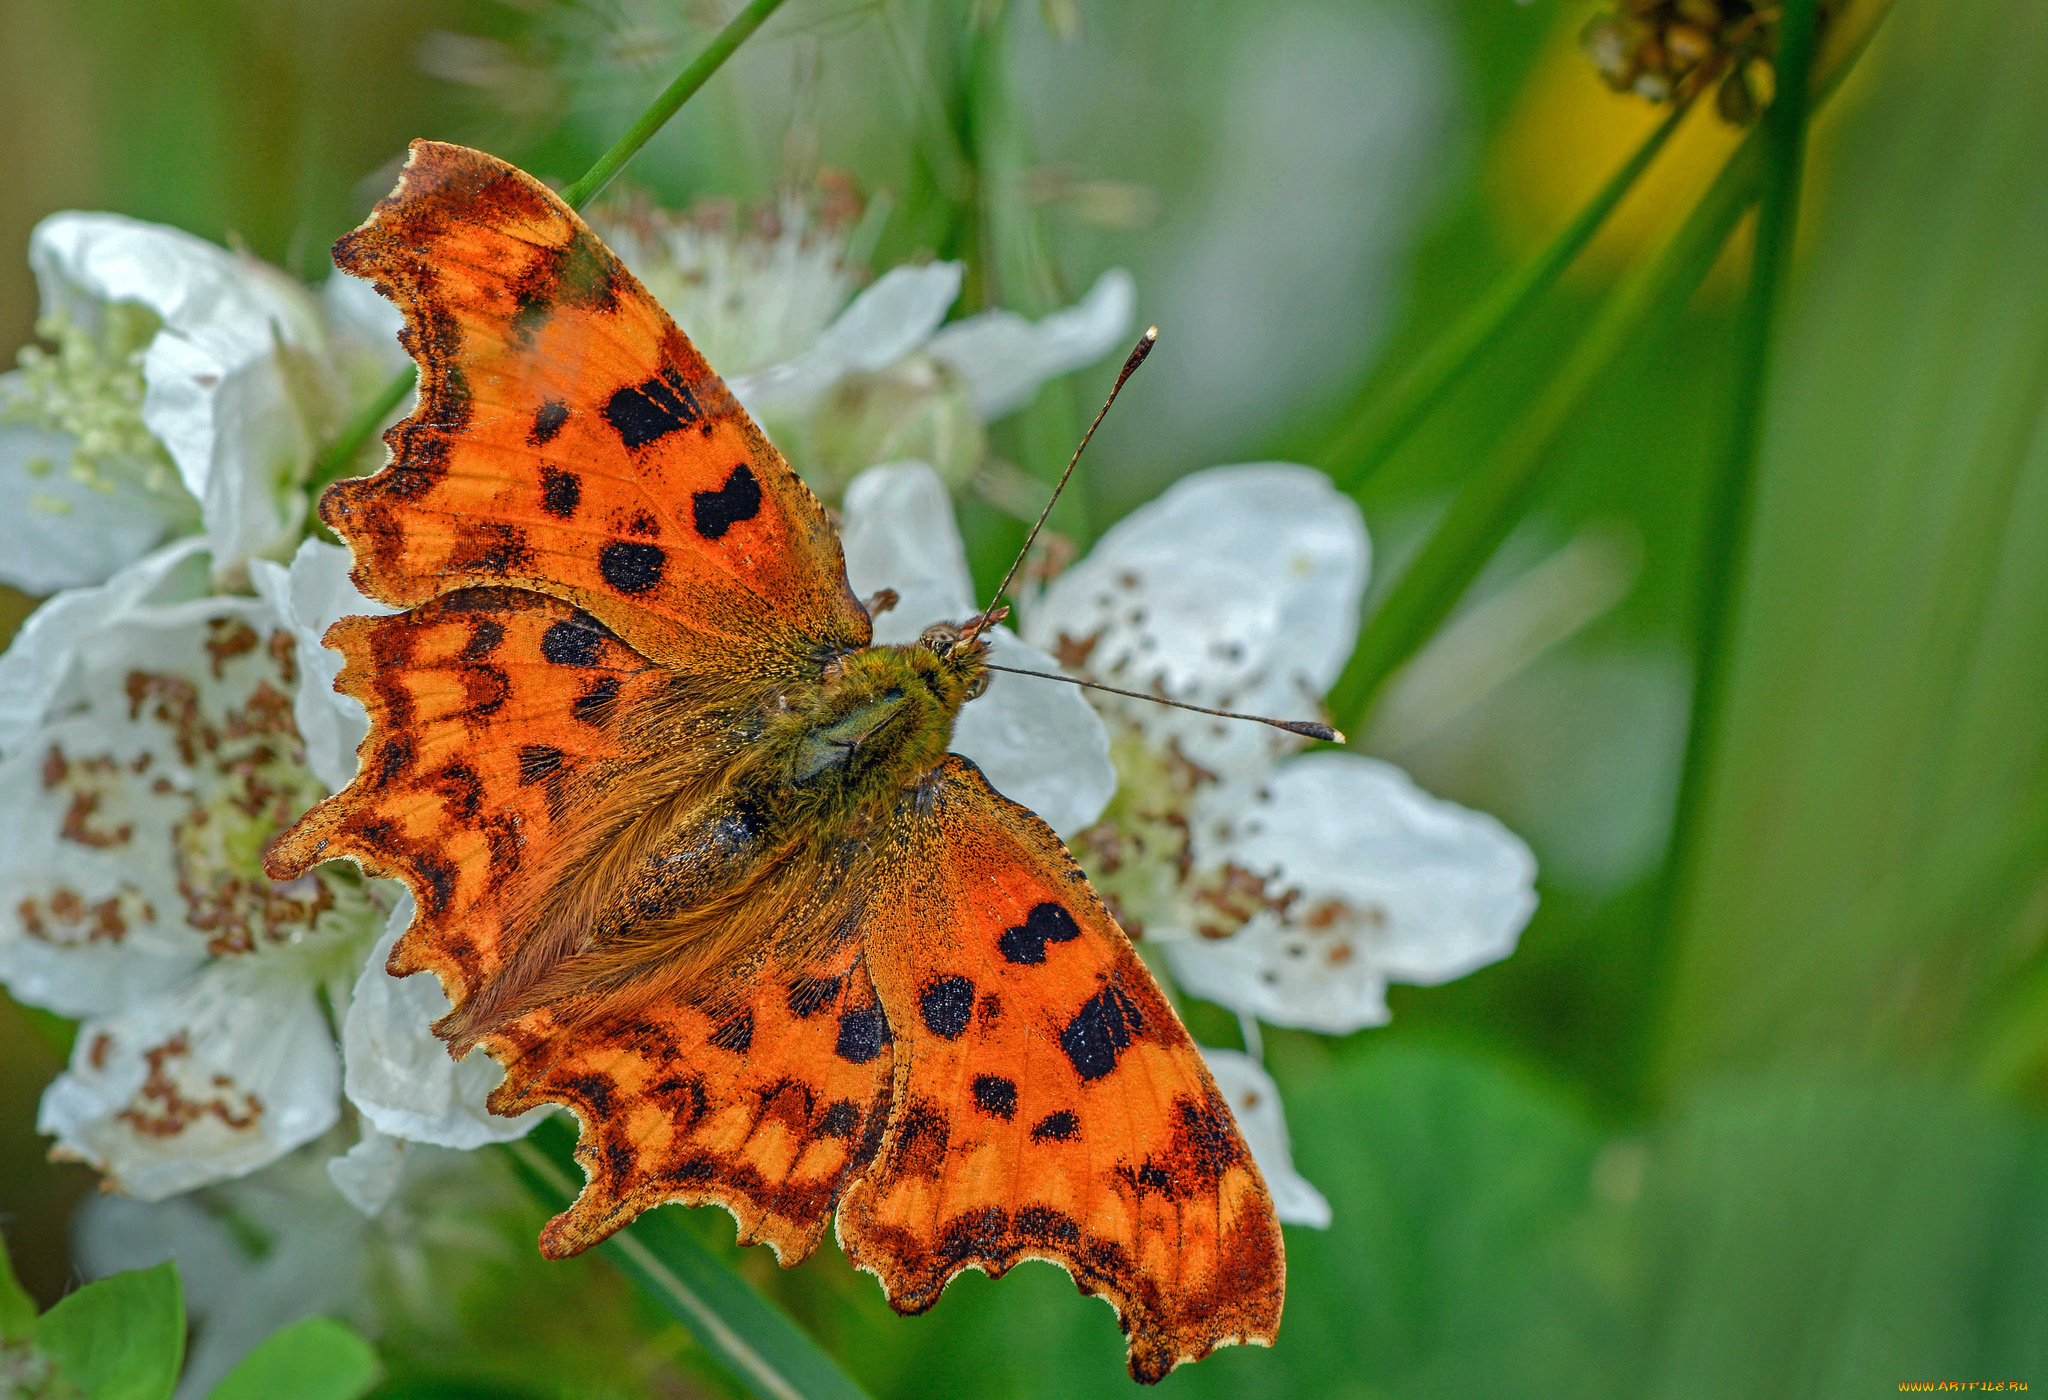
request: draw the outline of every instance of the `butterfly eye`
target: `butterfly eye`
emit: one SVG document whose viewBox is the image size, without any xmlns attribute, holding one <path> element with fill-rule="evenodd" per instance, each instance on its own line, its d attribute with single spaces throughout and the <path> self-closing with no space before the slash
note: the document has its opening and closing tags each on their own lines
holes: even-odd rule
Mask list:
<svg viewBox="0 0 2048 1400">
<path fill-rule="evenodd" d="M 943 653 L 959 640 L 962 630 L 955 625 L 944 623 L 937 623 L 926 628 L 919 638 L 919 645 L 934 652 Z"/>
<path fill-rule="evenodd" d="M 967 702 L 978 698 L 987 690 L 991 677 L 991 673 L 984 669 L 979 671 L 969 683 L 965 695 Z"/>
</svg>

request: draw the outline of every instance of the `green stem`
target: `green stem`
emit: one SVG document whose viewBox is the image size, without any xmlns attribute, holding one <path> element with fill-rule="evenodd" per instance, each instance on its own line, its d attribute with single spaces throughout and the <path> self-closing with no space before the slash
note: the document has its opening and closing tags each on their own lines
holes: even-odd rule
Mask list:
<svg viewBox="0 0 2048 1400">
<path fill-rule="evenodd" d="M 1700 824 L 1727 697 L 1731 634 L 1743 601 L 1757 477 L 1763 448 L 1762 423 L 1773 339 L 1796 229 L 1809 114 L 1807 75 L 1814 53 L 1816 0 L 1787 0 L 1781 24 L 1777 68 L 1780 93 L 1763 120 L 1758 223 L 1750 287 L 1737 334 L 1737 359 L 1727 466 L 1712 487 L 1706 515 L 1695 650 L 1695 684 L 1671 842 L 1666 898 L 1666 918 L 1678 908 L 1698 858 Z"/>
<path fill-rule="evenodd" d="M 716 36 L 584 175 L 561 193 L 565 203 L 579 210 L 607 187 L 620 171 L 785 0 L 753 0 Z M 314 461 L 308 487 L 314 494 L 345 474 L 378 428 L 415 387 L 417 367 L 407 365 Z"/>
<path fill-rule="evenodd" d="M 575 183 L 562 193 L 564 201 L 578 210 L 605 188 L 617 174 L 780 5 L 784 0 L 752 0 L 659 96 L 624 135 Z"/>
<path fill-rule="evenodd" d="M 868 1400 L 864 1393 L 801 1328 L 710 1254 L 669 1209 L 650 1211 L 609 1238 L 602 1247 L 612 1260 L 761 1400 Z M 577 1134 L 572 1121 L 558 1116 L 543 1121 L 527 1139 L 505 1145 L 516 1170 L 536 1198 L 551 1209 L 562 1209 L 578 1196 L 580 1170 L 572 1158 Z"/>
<path fill-rule="evenodd" d="M 1753 136 L 1740 145 L 1685 222 L 1654 259 L 1636 265 L 1617 286 L 1555 376 L 1503 446 L 1461 489 L 1424 547 L 1371 618 L 1327 702 L 1340 728 L 1357 732 L 1383 684 L 1434 632 L 1515 524 L 1550 459 L 1556 439 L 1622 348 L 1635 342 L 1654 312 L 1687 299 L 1709 270 L 1753 196 L 1758 144 Z"/>
<path fill-rule="evenodd" d="M 1318 456 L 1330 464 L 1334 482 L 1348 493 L 1361 489 L 1453 387 L 1556 281 L 1579 255 L 1671 137 L 1688 112 L 1691 99 L 1679 104 L 1576 216 L 1537 256 L 1508 275 L 1427 349 L 1386 392 L 1375 396 Z"/>
</svg>

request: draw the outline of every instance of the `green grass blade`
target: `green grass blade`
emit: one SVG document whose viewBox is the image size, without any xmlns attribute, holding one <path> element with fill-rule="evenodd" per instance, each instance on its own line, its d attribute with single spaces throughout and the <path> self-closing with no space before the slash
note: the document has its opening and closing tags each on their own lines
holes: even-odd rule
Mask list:
<svg viewBox="0 0 2048 1400">
<path fill-rule="evenodd" d="M 1754 136 L 1740 145 L 1687 219 L 1655 257 L 1636 265 L 1614 289 L 1591 325 L 1506 442 L 1458 493 L 1426 544 L 1368 622 L 1327 703 L 1341 730 L 1362 731 L 1368 709 L 1387 680 L 1435 631 L 1514 526 L 1552 457 L 1553 445 L 1589 393 L 1601 382 L 1611 362 L 1661 311 L 1682 304 L 1700 284 L 1754 195 L 1758 152 Z"/>
<path fill-rule="evenodd" d="M 1509 274 L 1437 340 L 1384 392 L 1376 395 L 1319 453 L 1339 488 L 1351 493 L 1360 490 L 1491 346 L 1506 334 L 1576 259 L 1668 141 L 1688 112 L 1690 102 L 1679 104 L 1544 250 Z"/>
<path fill-rule="evenodd" d="M 798 1325 L 705 1250 L 672 1210 L 654 1210 L 615 1234 L 602 1247 L 613 1261 L 762 1400 L 866 1400 L 865 1394 Z M 541 1124 L 528 1139 L 507 1145 L 507 1151 L 534 1195 L 555 1210 L 566 1207 L 580 1191 L 582 1171 L 572 1158 L 577 1133 L 572 1121 L 558 1116 Z"/>
<path fill-rule="evenodd" d="M 584 175 L 562 193 L 564 201 L 578 210 L 596 196 L 785 0 L 754 0 L 735 16 Z M 408 365 L 359 413 L 315 460 L 307 489 L 316 496 L 327 485 L 347 474 L 358 453 L 415 386 L 418 369 Z"/>
<path fill-rule="evenodd" d="M 1782 291 L 1796 229 L 1809 114 L 1807 77 L 1814 49 L 1817 0 L 1788 0 L 1783 12 L 1777 68 L 1784 82 L 1761 127 L 1759 214 L 1749 293 L 1738 328 L 1727 462 L 1708 499 L 1698 610 L 1693 697 L 1667 868 L 1666 922 L 1683 893 L 1696 853 L 1699 819 L 1726 696 L 1732 622 L 1742 603 L 1742 579 L 1749 552 L 1766 386 Z"/>
</svg>

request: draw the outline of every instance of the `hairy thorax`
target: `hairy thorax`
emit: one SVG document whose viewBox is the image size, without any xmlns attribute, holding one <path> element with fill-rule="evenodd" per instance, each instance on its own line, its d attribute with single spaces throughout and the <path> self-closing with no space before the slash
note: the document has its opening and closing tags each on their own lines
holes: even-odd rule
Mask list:
<svg viewBox="0 0 2048 1400">
<path fill-rule="evenodd" d="M 825 660 L 817 668 L 713 705 L 680 677 L 674 714 L 694 716 L 687 728 L 657 710 L 644 717 L 635 759 L 612 774 L 601 800 L 574 816 L 579 839 L 564 841 L 559 859 L 532 875 L 513 916 L 525 926 L 520 955 L 440 1028 L 461 1047 L 542 1006 L 560 1020 L 603 1019 L 665 994 L 711 1003 L 767 957 L 811 957 L 854 935 L 861 911 L 848 896 L 896 806 L 945 759 L 958 712 L 986 686 L 985 643 L 958 641 L 958 629 L 936 626 L 912 646 L 871 646 Z"/>
</svg>

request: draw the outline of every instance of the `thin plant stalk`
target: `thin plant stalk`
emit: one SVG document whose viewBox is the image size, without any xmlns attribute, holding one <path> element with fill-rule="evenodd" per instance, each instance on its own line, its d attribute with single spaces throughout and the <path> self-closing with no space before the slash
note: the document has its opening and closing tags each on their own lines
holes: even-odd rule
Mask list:
<svg viewBox="0 0 2048 1400">
<path fill-rule="evenodd" d="M 566 203 L 579 210 L 610 184 L 623 168 L 785 0 L 751 0 L 692 61 L 588 171 L 561 194 Z M 315 492 L 345 474 L 364 445 L 413 389 L 417 378 L 417 367 L 408 365 L 358 414 L 315 460 L 308 485 Z"/>
<path fill-rule="evenodd" d="M 1484 352 L 1512 329 L 1576 259 L 1670 139 L 1690 109 L 1690 97 L 1671 112 L 1584 207 L 1535 257 L 1508 274 L 1415 361 L 1386 392 L 1377 396 L 1317 455 L 1330 464 L 1333 481 L 1348 493 L 1362 489 L 1408 437 L 1481 358 Z"/>
<path fill-rule="evenodd" d="M 1706 517 L 1695 645 L 1695 683 L 1667 869 L 1666 915 L 1677 912 L 1697 863 L 1701 818 L 1725 708 L 1734 624 L 1742 606 L 1763 435 L 1763 409 L 1785 281 L 1796 229 L 1809 117 L 1807 74 L 1813 56 L 1817 0 L 1787 0 L 1781 21 L 1778 71 L 1783 77 L 1779 97 L 1765 114 L 1759 135 L 1761 172 L 1756 241 L 1750 284 L 1737 332 L 1737 360 L 1727 464 L 1711 487 Z"/>
</svg>

